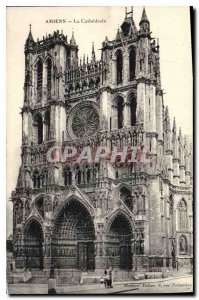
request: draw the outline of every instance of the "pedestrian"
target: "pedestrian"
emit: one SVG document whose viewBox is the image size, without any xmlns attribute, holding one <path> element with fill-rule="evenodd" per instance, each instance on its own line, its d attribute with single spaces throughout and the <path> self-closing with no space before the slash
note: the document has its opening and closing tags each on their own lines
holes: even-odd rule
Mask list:
<svg viewBox="0 0 199 300">
<path fill-rule="evenodd" d="M 113 288 L 112 283 L 112 270 L 110 270 L 109 273 L 109 284 L 110 288 Z"/>
<path fill-rule="evenodd" d="M 108 287 L 108 276 L 106 271 L 106 274 L 104 278 L 104 282 L 105 288 Z"/>
<path fill-rule="evenodd" d="M 105 269 L 104 274 L 106 277 L 107 274 L 107 270 Z"/>
<path fill-rule="evenodd" d="M 103 276 L 101 276 L 100 281 L 100 288 L 102 288 L 104 283 L 104 279 Z"/>
</svg>

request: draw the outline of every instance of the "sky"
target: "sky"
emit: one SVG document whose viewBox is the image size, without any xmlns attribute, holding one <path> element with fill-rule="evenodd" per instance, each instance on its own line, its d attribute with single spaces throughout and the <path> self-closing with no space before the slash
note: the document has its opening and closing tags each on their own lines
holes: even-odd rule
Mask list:
<svg viewBox="0 0 199 300">
<path fill-rule="evenodd" d="M 7 46 L 6 51 L 7 89 L 7 236 L 12 230 L 11 204 L 9 201 L 11 191 L 15 189 L 21 158 L 21 120 L 20 109 L 23 105 L 24 63 L 24 44 L 29 32 L 29 24 L 32 24 L 32 32 L 34 39 L 42 39 L 46 34 L 52 34 L 54 30 L 63 30 L 63 33 L 68 36 L 68 41 L 70 40 L 72 31 L 74 31 L 76 42 L 79 47 L 79 58 L 85 54 L 91 57 L 92 41 L 95 45 L 97 59 L 100 59 L 100 52 L 101 44 L 107 35 L 110 40 L 115 38 L 118 26 L 122 24 L 125 16 L 125 7 L 50 7 L 9 7 L 7 10 Z M 169 106 L 169 110 L 171 119 L 175 116 L 178 129 L 181 126 L 183 134 L 192 135 L 192 69 L 190 23 L 189 7 L 166 7 L 166 6 L 146 7 L 146 12 L 151 25 L 152 37 L 159 38 L 160 48 L 160 60 L 162 87 L 164 90 L 164 104 Z M 138 30 L 143 7 L 134 7 L 134 20 Z M 107 23 L 82 24 L 80 19 L 105 19 Z M 51 24 L 45 22 L 49 19 L 66 19 L 66 24 L 51 23 Z M 80 23 L 76 23 L 79 19 Z"/>
</svg>

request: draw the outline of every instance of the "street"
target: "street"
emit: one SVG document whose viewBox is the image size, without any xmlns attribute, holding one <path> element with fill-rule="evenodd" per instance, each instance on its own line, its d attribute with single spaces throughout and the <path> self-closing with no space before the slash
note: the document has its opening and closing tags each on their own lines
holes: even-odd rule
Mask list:
<svg viewBox="0 0 199 300">
<path fill-rule="evenodd" d="M 82 285 L 72 285 L 74 286 L 61 285 L 57 286 L 57 294 L 137 294 L 160 293 L 191 293 L 193 290 L 193 280 L 192 276 L 184 276 L 179 278 L 155 279 L 151 280 L 151 279 L 139 281 L 135 281 L 130 283 L 114 283 L 112 288 L 106 288 L 98 284 Z M 8 284 L 9 294 L 48 294 L 48 284 Z"/>
</svg>

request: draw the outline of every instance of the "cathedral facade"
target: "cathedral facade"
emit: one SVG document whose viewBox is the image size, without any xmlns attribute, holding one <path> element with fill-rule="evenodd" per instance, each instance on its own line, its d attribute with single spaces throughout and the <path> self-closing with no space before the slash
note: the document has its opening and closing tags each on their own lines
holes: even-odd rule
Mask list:
<svg viewBox="0 0 199 300">
<path fill-rule="evenodd" d="M 124 20 L 113 41 L 106 37 L 102 44 L 101 53 L 101 60 L 97 61 L 93 44 L 91 60 L 84 56 L 82 60 L 78 60 L 78 47 L 73 33 L 69 42 L 63 32 L 56 31 L 40 40 L 34 41 L 31 29 L 25 44 L 25 66 L 24 103 L 21 111 L 22 119 L 22 145 L 21 162 L 16 189 L 12 192 L 13 212 L 14 254 L 16 269 L 66 270 L 95 271 L 111 267 L 118 270 L 139 271 L 157 271 L 165 269 L 179 269 L 190 265 L 193 257 L 192 196 L 192 156 L 191 147 L 182 132 L 176 128 L 175 118 L 171 123 L 168 108 L 164 104 L 160 72 L 160 49 L 158 40 L 151 37 L 150 24 L 144 8 L 138 30 L 133 19 L 133 10 L 126 12 Z M 64 161 L 57 159 L 49 161 L 47 155 L 50 149 L 77 149 L 77 153 L 89 146 L 95 154 L 99 146 L 108 148 L 112 152 L 117 149 L 115 161 L 106 159 L 93 162 L 84 159 L 80 162 L 71 155 Z M 149 158 L 146 162 L 138 160 L 134 162 L 121 161 L 121 154 L 127 145 L 146 149 Z M 51 153 L 54 158 L 58 150 Z"/>
</svg>

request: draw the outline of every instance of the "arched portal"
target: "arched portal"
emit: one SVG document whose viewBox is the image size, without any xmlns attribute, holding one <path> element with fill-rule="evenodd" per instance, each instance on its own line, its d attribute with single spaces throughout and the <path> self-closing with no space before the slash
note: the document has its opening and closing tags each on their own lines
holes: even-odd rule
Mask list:
<svg viewBox="0 0 199 300">
<path fill-rule="evenodd" d="M 56 219 L 53 237 L 53 259 L 55 267 L 60 268 L 87 270 L 91 270 L 95 269 L 94 249 L 94 245 L 95 233 L 94 226 L 92 218 L 90 214 L 83 204 L 82 204 L 76 199 L 70 199 L 61 210 Z"/>
<path fill-rule="evenodd" d="M 132 228 L 130 223 L 126 216 L 122 213 L 118 213 L 114 218 L 110 224 L 108 228 L 107 236 L 108 244 L 107 250 L 107 254 L 112 262 L 112 267 L 120 268 L 121 269 L 128 270 L 132 269 L 132 253 L 131 255 L 132 249 L 131 243 L 132 235 Z"/>
<path fill-rule="evenodd" d="M 43 248 L 42 243 L 44 242 L 43 235 L 43 231 L 41 226 L 39 222 L 35 219 L 31 219 L 26 226 L 24 232 L 24 242 L 25 260 L 25 264 L 26 268 L 35 269 L 43 269 Z"/>
</svg>

